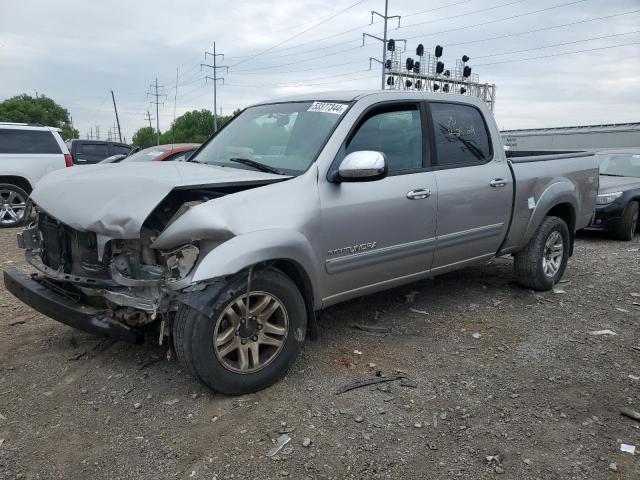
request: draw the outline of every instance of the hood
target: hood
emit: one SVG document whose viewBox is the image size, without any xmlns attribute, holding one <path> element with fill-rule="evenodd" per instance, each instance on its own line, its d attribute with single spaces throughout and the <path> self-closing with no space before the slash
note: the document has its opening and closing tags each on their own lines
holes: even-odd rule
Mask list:
<svg viewBox="0 0 640 480">
<path fill-rule="evenodd" d="M 172 190 L 203 187 L 266 184 L 282 180 L 282 176 L 256 171 L 206 165 L 192 162 L 149 162 L 139 163 L 110 164 L 67 168 L 50 173 L 37 183 L 31 197 L 40 208 L 63 223 L 77 230 L 93 232 L 115 238 L 127 239 L 139 237 L 142 225 L 151 212 Z"/>
<path fill-rule="evenodd" d="M 599 189 L 598 193 L 608 193 L 620 191 L 625 191 L 640 188 L 640 177 L 621 177 L 601 175 L 599 177 Z"/>
</svg>

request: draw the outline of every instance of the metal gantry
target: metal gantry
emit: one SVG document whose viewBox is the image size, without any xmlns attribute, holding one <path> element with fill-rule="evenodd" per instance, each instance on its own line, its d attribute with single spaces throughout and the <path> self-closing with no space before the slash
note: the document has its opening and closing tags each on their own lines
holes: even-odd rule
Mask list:
<svg viewBox="0 0 640 480">
<path fill-rule="evenodd" d="M 214 132 L 216 132 L 218 127 L 217 126 L 217 83 L 220 79 L 224 85 L 224 77 L 218 77 L 218 69 L 226 69 L 226 72 L 228 72 L 228 67 L 226 66 L 217 65 L 217 58 L 220 57 L 224 61 L 224 54 L 216 53 L 216 44 L 214 41 L 213 46 L 213 52 L 209 52 L 205 51 L 205 62 L 208 54 L 213 60 L 213 65 L 201 63 L 201 71 L 203 67 L 207 67 L 213 69 L 213 76 L 205 76 L 205 82 L 208 82 L 210 79 L 213 83 L 214 95 L 214 106 L 213 110 L 214 122 Z"/>
</svg>

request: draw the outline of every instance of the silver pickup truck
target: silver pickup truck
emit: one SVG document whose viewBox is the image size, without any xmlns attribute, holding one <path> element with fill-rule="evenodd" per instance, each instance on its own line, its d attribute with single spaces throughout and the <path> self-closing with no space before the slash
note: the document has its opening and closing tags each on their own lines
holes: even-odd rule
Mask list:
<svg viewBox="0 0 640 480">
<path fill-rule="evenodd" d="M 248 107 L 208 141 L 186 162 L 159 162 L 71 168 L 52 173 L 39 182 L 31 195 L 38 212 L 37 220 L 17 238 L 38 274 L 29 275 L 18 269 L 4 270 L 5 287 L 22 301 L 55 320 L 89 332 L 139 343 L 148 337 L 171 342 L 181 363 L 194 377 L 213 390 L 228 394 L 253 392 L 276 382 L 296 359 L 319 311 L 336 303 L 509 254 L 514 256 L 515 278 L 525 288 L 548 290 L 561 278 L 573 249 L 574 232 L 588 225 L 593 215 L 598 187 L 598 166 L 592 154 L 576 152 L 507 157 L 493 117 L 483 102 L 469 96 L 379 91 L 371 92 L 335 92 L 282 99 Z"/>
</svg>

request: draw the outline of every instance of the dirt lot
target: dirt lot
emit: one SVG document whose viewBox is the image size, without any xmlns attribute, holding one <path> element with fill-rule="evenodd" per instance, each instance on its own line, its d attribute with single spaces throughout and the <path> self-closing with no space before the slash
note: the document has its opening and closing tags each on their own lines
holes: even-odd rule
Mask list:
<svg viewBox="0 0 640 480">
<path fill-rule="evenodd" d="M 80 333 L 37 314 L 0 288 L 0 478 L 194 478 L 199 479 L 336 478 L 577 478 L 640 478 L 639 457 L 620 451 L 620 442 L 640 446 L 640 423 L 619 415 L 621 406 L 640 410 L 640 244 L 611 241 L 600 235 L 580 236 L 560 293 L 535 293 L 514 285 L 509 258 L 350 302 L 327 310 L 321 320 L 321 339 L 307 344 L 301 357 L 284 381 L 258 394 L 235 398 L 212 395 L 183 372 L 175 359 L 166 362 L 164 348 L 115 343 Z M 387 376 L 399 369 L 415 383 L 394 381 L 335 395 L 336 389 L 349 382 L 375 376 L 377 369 Z M 0 267 L 25 264 L 15 245 L 15 230 L 0 231 Z M 285 432 L 292 439 L 275 457 L 266 457 L 275 440 Z M 391 329 L 383 335 L 352 328 L 355 323 Z M 616 336 L 593 336 L 589 331 L 611 329 Z"/>
</svg>

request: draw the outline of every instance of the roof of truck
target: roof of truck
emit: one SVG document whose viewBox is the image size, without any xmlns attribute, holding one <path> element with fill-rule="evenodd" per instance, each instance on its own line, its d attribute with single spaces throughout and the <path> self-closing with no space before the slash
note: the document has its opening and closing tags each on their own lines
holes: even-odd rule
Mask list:
<svg viewBox="0 0 640 480">
<path fill-rule="evenodd" d="M 436 100 L 463 101 L 474 104 L 483 101 L 473 96 L 448 93 L 436 93 L 420 91 L 384 90 L 348 90 L 344 91 L 334 91 L 314 92 L 299 94 L 259 102 L 255 105 L 286 102 L 305 101 L 348 102 L 360 99 L 366 96 L 373 95 L 387 96 L 395 98 L 419 99 Z"/>
</svg>

